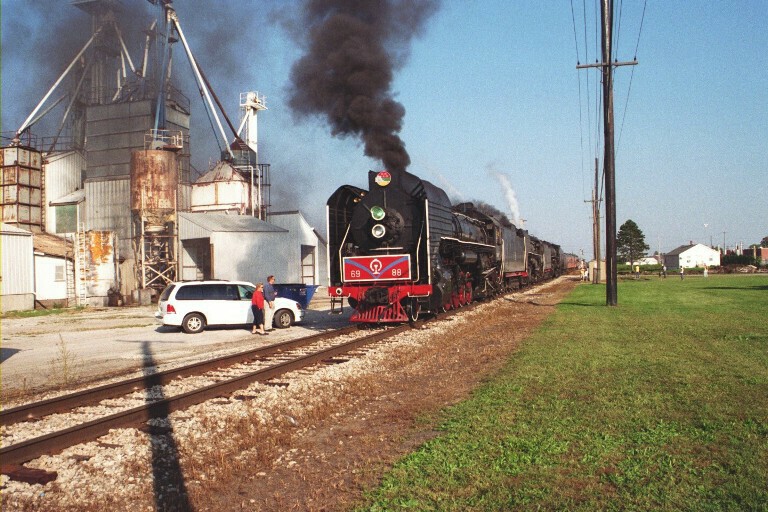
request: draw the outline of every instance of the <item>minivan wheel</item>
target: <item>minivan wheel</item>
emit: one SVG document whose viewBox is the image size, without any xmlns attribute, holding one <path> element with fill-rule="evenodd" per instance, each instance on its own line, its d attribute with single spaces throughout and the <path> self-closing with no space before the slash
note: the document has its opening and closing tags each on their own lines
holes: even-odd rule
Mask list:
<svg viewBox="0 0 768 512">
<path fill-rule="evenodd" d="M 294 314 L 289 310 L 285 309 L 281 309 L 276 312 L 274 316 L 274 323 L 276 327 L 281 328 L 287 328 L 291 326 L 294 320 Z"/>
<path fill-rule="evenodd" d="M 182 328 L 185 333 L 191 334 L 195 334 L 203 331 L 205 327 L 205 319 L 202 314 L 196 313 L 189 313 L 184 319 L 182 323 Z"/>
</svg>

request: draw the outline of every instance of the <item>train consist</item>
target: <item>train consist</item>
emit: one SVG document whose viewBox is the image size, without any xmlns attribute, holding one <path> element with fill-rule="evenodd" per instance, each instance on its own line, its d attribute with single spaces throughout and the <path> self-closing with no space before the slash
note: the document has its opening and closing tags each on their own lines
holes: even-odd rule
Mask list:
<svg viewBox="0 0 768 512">
<path fill-rule="evenodd" d="M 396 323 L 416 320 L 421 313 L 433 313 L 458 307 L 480 298 L 492 296 L 559 275 L 577 264 L 574 256 L 565 254 L 558 245 L 538 239 L 507 221 L 481 212 L 471 202 L 453 206 L 442 189 L 408 172 L 370 171 L 368 191 L 348 184 L 341 187 L 327 201 L 328 237 L 329 293 L 333 299 L 346 299 L 354 310 L 350 321 L 368 323 Z"/>
</svg>

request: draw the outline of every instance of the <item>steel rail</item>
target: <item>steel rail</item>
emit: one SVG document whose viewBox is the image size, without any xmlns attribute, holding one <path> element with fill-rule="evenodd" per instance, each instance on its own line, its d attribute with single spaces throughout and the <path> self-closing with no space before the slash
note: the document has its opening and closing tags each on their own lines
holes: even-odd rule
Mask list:
<svg viewBox="0 0 768 512">
<path fill-rule="evenodd" d="M 246 351 L 167 370 L 96 387 L 0 411 L 0 424 L 6 426 L 25 421 L 37 419 L 49 415 L 72 410 L 73 408 L 95 404 L 105 399 L 112 398 L 132 392 L 145 390 L 149 387 L 167 384 L 177 378 L 199 375 L 209 371 L 263 357 L 269 356 L 279 352 L 292 349 L 336 336 L 356 331 L 357 326 L 348 326 L 340 329 L 324 332 L 280 343 Z"/>
<path fill-rule="evenodd" d="M 106 434 L 112 429 L 139 426 L 151 419 L 167 417 L 171 413 L 244 388 L 255 382 L 264 382 L 289 372 L 312 365 L 359 348 L 368 344 L 383 340 L 411 329 L 407 324 L 395 328 L 382 331 L 288 361 L 281 363 L 238 377 L 210 385 L 172 397 L 160 400 L 59 431 L 0 448 L 0 458 L 4 465 L 21 464 L 47 454 L 54 454 L 77 444 L 90 441 Z"/>
</svg>

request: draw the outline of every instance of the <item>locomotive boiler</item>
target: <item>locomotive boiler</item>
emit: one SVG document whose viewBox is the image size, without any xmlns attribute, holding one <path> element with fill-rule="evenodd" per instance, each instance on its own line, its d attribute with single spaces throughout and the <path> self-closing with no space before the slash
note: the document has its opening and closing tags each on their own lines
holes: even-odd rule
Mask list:
<svg viewBox="0 0 768 512">
<path fill-rule="evenodd" d="M 452 204 L 442 189 L 408 172 L 369 171 L 368 190 L 345 184 L 332 194 L 327 203 L 329 282 L 329 294 L 336 299 L 346 299 L 354 311 L 350 319 L 355 322 L 378 323 L 415 321 L 421 313 L 434 313 L 459 307 L 479 298 L 495 295 L 560 273 L 564 262 L 559 246 L 540 240 L 506 221 L 482 212 L 471 203 Z"/>
</svg>

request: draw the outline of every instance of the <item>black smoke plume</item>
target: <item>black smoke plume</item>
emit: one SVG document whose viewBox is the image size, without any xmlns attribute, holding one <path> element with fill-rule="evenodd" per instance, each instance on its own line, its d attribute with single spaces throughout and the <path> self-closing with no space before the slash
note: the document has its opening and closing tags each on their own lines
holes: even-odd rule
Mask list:
<svg viewBox="0 0 768 512">
<path fill-rule="evenodd" d="M 303 22 L 306 31 L 306 54 L 293 66 L 291 76 L 290 106 L 298 116 L 319 115 L 325 117 L 334 136 L 358 136 L 363 141 L 365 154 L 382 162 L 386 168 L 394 171 L 405 170 L 411 160 L 399 135 L 405 112 L 404 107 L 393 99 L 392 84 L 394 70 L 402 66 L 407 56 L 410 41 L 421 32 L 426 21 L 437 8 L 438 0 L 306 0 Z"/>
</svg>

